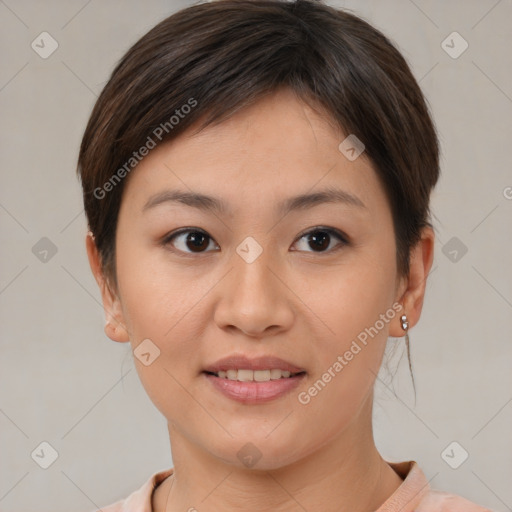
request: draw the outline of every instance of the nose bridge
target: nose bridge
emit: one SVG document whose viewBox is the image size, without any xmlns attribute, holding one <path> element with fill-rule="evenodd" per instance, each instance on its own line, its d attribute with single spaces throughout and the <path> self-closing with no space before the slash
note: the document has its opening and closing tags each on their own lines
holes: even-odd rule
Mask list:
<svg viewBox="0 0 512 512">
<path fill-rule="evenodd" d="M 234 255 L 234 267 L 235 291 L 239 299 L 244 300 L 244 307 L 251 304 L 251 295 L 256 303 L 261 298 L 266 298 L 266 304 L 270 304 L 270 300 L 275 294 L 275 277 L 272 270 L 272 257 L 271 252 L 268 248 L 264 248 L 254 237 L 246 237 L 239 245 L 236 249 L 236 255 Z"/>
<path fill-rule="evenodd" d="M 291 321 L 293 315 L 286 297 L 286 289 L 276 276 L 276 263 L 270 250 L 265 249 L 253 237 L 247 237 L 238 246 L 232 260 L 233 267 L 228 277 L 227 294 L 222 293 L 216 313 L 216 321 L 220 327 L 229 325 L 234 326 L 246 333 L 255 335 L 260 334 L 266 329 L 271 326 L 283 327 Z"/>
</svg>

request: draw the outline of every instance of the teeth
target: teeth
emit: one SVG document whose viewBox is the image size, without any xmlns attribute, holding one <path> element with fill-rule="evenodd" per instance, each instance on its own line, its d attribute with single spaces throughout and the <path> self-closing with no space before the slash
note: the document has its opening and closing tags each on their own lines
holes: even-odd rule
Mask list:
<svg viewBox="0 0 512 512">
<path fill-rule="evenodd" d="M 274 380 L 277 379 L 281 378 L 281 370 L 277 369 L 271 369 L 270 372 L 270 379 Z"/>
<path fill-rule="evenodd" d="M 255 370 L 253 373 L 254 381 L 261 382 L 267 381 L 271 380 L 271 371 L 269 370 Z"/>
<path fill-rule="evenodd" d="M 278 369 L 255 370 L 245 369 L 231 369 L 226 371 L 219 371 L 216 375 L 220 378 L 222 378 L 244 382 L 256 381 L 257 382 L 264 382 L 272 380 L 276 380 L 282 378 L 290 378 L 291 372 Z"/>
<path fill-rule="evenodd" d="M 238 373 L 238 377 L 237 377 L 239 381 L 253 381 L 254 379 L 254 372 L 251 370 L 239 369 L 237 373 Z"/>
</svg>

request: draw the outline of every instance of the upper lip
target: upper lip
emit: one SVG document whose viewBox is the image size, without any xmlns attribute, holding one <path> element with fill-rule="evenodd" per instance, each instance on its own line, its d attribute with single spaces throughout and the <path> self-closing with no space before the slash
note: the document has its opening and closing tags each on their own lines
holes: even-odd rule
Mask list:
<svg viewBox="0 0 512 512">
<path fill-rule="evenodd" d="M 203 371 L 215 373 L 222 371 L 226 371 L 232 369 L 248 369 L 255 370 L 278 369 L 292 373 L 299 373 L 305 371 L 304 369 L 296 366 L 275 356 L 267 355 L 253 358 L 249 358 L 244 355 L 234 354 L 218 360 L 214 363 L 206 367 Z"/>
</svg>

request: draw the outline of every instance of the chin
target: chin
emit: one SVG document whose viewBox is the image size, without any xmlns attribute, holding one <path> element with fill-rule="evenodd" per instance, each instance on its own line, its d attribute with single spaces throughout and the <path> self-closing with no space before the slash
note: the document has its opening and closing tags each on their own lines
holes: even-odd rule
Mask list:
<svg viewBox="0 0 512 512">
<path fill-rule="evenodd" d="M 233 437 L 225 438 L 212 446 L 211 435 L 207 437 L 205 448 L 213 455 L 227 464 L 256 471 L 260 470 L 264 471 L 280 469 L 293 463 L 302 458 L 301 451 L 308 452 L 304 447 L 299 446 L 296 438 L 285 431 L 279 433 L 276 431 L 267 435 L 272 430 L 261 426 L 252 424 L 252 433 L 236 434 L 231 430 L 229 430 Z"/>
</svg>

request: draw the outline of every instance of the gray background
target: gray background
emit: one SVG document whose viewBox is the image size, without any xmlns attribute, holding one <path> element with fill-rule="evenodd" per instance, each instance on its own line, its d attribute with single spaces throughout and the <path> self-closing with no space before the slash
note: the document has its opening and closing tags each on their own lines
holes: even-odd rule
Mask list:
<svg viewBox="0 0 512 512">
<path fill-rule="evenodd" d="M 0 71 L 1 161 L 0 221 L 2 250 L 0 277 L 1 362 L 0 417 L 0 511 L 87 511 L 129 495 L 155 471 L 172 466 L 166 423 L 140 386 L 128 344 L 115 344 L 103 334 L 104 318 L 98 290 L 88 267 L 84 243 L 86 227 L 75 168 L 79 143 L 91 108 L 115 64 L 129 46 L 160 20 L 190 3 L 183 1 L 43 1 L 0 0 L 0 29 L 2 64 Z M 437 245 L 421 323 L 411 330 L 412 361 L 417 387 L 416 407 L 401 338 L 390 340 L 389 372 L 383 367 L 376 387 L 375 436 L 383 457 L 392 461 L 416 459 L 433 487 L 459 494 L 498 511 L 512 510 L 512 379 L 511 368 L 512 268 L 512 185 L 511 128 L 512 120 L 512 1 L 370 0 L 338 2 L 384 31 L 401 49 L 428 98 L 442 143 L 442 177 L 432 199 Z M 48 469 L 42 469 L 30 455 L 46 440 L 60 455 Z M 441 454 L 455 440 L 469 453 L 468 459 L 455 470 L 446 463 Z M 53 54 L 44 60 L 30 46 L 46 30 L 60 45 Z M 468 50 L 453 59 L 441 43 L 455 30 L 469 43 Z M 58 252 L 44 256 L 37 244 L 43 236 L 51 240 Z M 452 52 L 461 50 L 461 40 L 446 40 Z M 462 450 L 456 446 L 450 461 L 460 460 Z"/>
</svg>

